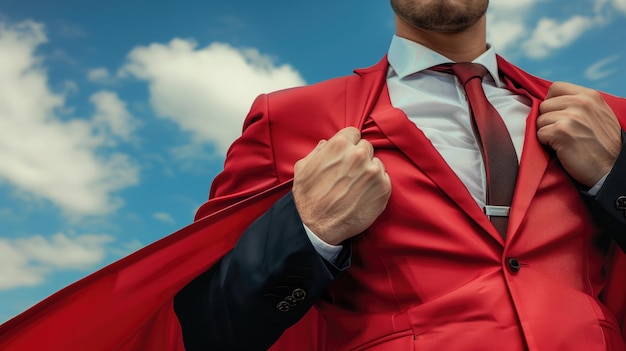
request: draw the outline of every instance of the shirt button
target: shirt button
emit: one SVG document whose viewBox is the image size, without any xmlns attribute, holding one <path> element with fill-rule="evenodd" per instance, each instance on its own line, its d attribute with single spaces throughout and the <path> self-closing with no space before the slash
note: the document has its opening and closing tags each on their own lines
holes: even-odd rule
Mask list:
<svg viewBox="0 0 626 351">
<path fill-rule="evenodd" d="M 521 267 L 520 262 L 515 258 L 509 258 L 507 261 L 508 267 L 511 272 L 515 273 L 519 272 L 519 271 Z"/>
</svg>

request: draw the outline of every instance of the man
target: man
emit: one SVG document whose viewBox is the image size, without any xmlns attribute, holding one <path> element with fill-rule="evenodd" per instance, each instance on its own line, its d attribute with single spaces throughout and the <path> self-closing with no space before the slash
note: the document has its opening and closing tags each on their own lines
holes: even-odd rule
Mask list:
<svg viewBox="0 0 626 351">
<path fill-rule="evenodd" d="M 267 350 L 291 324 L 314 313 L 312 329 L 299 328 L 300 335 L 315 334 L 315 346 L 302 341 L 299 350 L 626 350 L 615 313 L 605 305 L 602 293 L 607 281 L 604 271 L 611 238 L 624 245 L 626 153 L 623 148 L 621 126 L 626 123 L 626 101 L 567 83 L 550 84 L 524 73 L 498 57 L 486 42 L 486 12 L 489 0 L 390 0 L 396 16 L 396 31 L 387 58 L 373 68 L 357 71 L 357 75 L 259 97 L 246 120 L 242 137 L 230 148 L 223 173 L 213 183 L 210 201 L 199 210 L 197 219 L 293 178 L 293 189 L 245 231 L 232 251 L 177 295 L 174 307 L 182 326 L 187 350 L 220 349 Z M 485 213 L 503 206 L 492 206 L 488 198 L 486 160 L 473 127 L 464 87 L 446 66 L 454 62 L 476 62 L 487 70 L 481 87 L 502 118 L 520 166 L 511 209 L 505 208 L 508 223 L 501 232 Z"/>
</svg>

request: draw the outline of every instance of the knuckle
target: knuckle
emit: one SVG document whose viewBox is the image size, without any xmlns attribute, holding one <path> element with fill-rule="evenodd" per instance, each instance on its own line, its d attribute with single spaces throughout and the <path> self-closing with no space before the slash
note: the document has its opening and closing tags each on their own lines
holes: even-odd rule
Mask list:
<svg viewBox="0 0 626 351">
<path fill-rule="evenodd" d="M 553 96 L 557 94 L 562 88 L 564 83 L 562 82 L 555 82 L 553 83 L 552 83 L 548 90 L 548 96 Z"/>
<path fill-rule="evenodd" d="M 346 139 L 349 141 L 354 141 L 359 139 L 360 137 L 360 130 L 354 127 L 346 127 L 338 132 L 336 135 Z"/>
<path fill-rule="evenodd" d="M 349 133 L 354 134 L 360 134 L 360 132 L 358 128 L 351 126 L 349 126 L 343 129 Z"/>
<path fill-rule="evenodd" d="M 587 107 L 594 107 L 598 105 L 599 104 L 603 104 L 605 103 L 604 99 L 602 95 L 599 91 L 589 89 L 588 94 L 587 94 L 589 98 L 588 102 Z"/>
<path fill-rule="evenodd" d="M 368 160 L 369 158 L 370 160 L 370 152 L 367 148 L 363 147 L 356 147 L 353 152 L 353 155 L 356 160 L 359 161 L 363 162 Z"/>
<path fill-rule="evenodd" d="M 588 92 L 588 94 L 592 99 L 597 100 L 603 100 L 602 94 L 598 91 L 591 89 Z"/>
<path fill-rule="evenodd" d="M 575 95 L 574 100 L 574 104 L 575 104 L 581 107 L 585 110 L 590 110 L 594 108 L 600 104 L 605 103 L 601 93 L 595 90 L 589 89 L 583 93 Z"/>
<path fill-rule="evenodd" d="M 384 182 L 383 185 L 382 191 L 386 198 L 389 198 L 392 188 L 391 182 L 387 177 Z"/>
<path fill-rule="evenodd" d="M 563 140 L 575 138 L 575 136 L 577 129 L 580 129 L 580 122 L 573 118 L 565 118 L 567 119 L 562 119 L 554 123 L 552 132 L 552 136 L 561 140 Z"/>
<path fill-rule="evenodd" d="M 563 134 L 567 134 L 568 132 L 572 127 L 572 120 L 568 118 L 562 118 L 554 123 L 553 126 L 553 131 L 554 133 L 562 135 Z"/>
<path fill-rule="evenodd" d="M 347 148 L 350 144 L 348 137 L 341 135 L 340 135 L 333 137 L 329 142 L 330 146 L 336 149 L 343 149 Z"/>
<path fill-rule="evenodd" d="M 379 166 L 374 163 L 371 163 L 365 168 L 364 173 L 370 178 L 374 178 L 378 176 L 381 172 L 381 170 Z"/>
<path fill-rule="evenodd" d="M 593 103 L 593 99 L 590 94 L 586 93 L 588 94 L 579 94 L 572 96 L 572 100 L 573 105 L 580 106 L 584 108 L 585 108 L 589 106 Z"/>
</svg>

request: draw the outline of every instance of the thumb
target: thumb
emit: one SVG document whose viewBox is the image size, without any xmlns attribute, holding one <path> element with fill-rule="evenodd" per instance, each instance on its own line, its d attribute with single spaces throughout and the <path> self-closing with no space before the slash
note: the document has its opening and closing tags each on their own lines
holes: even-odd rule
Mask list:
<svg viewBox="0 0 626 351">
<path fill-rule="evenodd" d="M 327 142 L 327 140 L 323 139 L 321 139 L 316 146 L 312 151 L 313 152 L 317 152 L 321 150 Z"/>
</svg>

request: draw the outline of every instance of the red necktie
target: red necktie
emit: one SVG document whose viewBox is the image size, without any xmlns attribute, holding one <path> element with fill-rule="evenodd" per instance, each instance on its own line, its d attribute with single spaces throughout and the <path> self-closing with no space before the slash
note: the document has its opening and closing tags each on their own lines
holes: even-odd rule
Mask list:
<svg viewBox="0 0 626 351">
<path fill-rule="evenodd" d="M 487 99 L 482 87 L 482 79 L 488 73 L 483 65 L 466 62 L 459 63 L 436 66 L 432 68 L 434 70 L 454 74 L 463 86 L 468 100 L 473 129 L 477 141 L 484 161 L 486 173 L 487 195 L 485 212 L 502 237 L 505 238 L 508 224 L 508 219 L 518 172 L 518 161 L 514 147 L 508 131 L 500 115 Z"/>
</svg>

